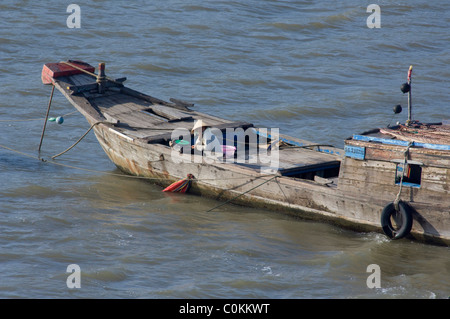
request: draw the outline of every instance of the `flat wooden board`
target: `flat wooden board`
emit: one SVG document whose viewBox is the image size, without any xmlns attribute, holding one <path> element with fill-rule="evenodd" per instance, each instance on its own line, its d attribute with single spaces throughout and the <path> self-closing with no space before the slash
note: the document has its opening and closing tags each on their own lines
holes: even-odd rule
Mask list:
<svg viewBox="0 0 450 319">
<path fill-rule="evenodd" d="M 337 167 L 340 165 L 340 161 L 334 156 L 324 153 L 303 148 L 289 148 L 287 149 L 280 149 L 278 155 L 278 160 L 275 154 L 271 153 L 268 154 L 268 160 L 272 159 L 272 163 L 265 163 L 261 161 L 259 156 L 254 156 L 246 159 L 246 163 L 238 163 L 239 165 L 256 170 L 260 170 L 262 168 L 270 167 L 276 169 L 278 169 L 281 174 L 285 174 L 297 172 L 299 173 L 309 170 Z"/>
</svg>

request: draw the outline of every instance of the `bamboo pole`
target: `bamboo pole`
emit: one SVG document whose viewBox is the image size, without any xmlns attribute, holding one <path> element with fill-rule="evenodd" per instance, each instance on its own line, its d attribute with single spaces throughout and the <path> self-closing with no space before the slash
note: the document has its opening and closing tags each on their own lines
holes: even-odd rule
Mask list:
<svg viewBox="0 0 450 319">
<path fill-rule="evenodd" d="M 55 85 L 52 85 L 52 89 L 51 94 L 49 101 L 47 110 L 46 115 L 44 122 L 44 124 L 41 136 L 38 151 L 40 153 L 41 148 L 44 136 L 45 130 L 46 130 L 46 126 L 48 119 L 50 109 L 53 96 L 55 87 Z"/>
</svg>

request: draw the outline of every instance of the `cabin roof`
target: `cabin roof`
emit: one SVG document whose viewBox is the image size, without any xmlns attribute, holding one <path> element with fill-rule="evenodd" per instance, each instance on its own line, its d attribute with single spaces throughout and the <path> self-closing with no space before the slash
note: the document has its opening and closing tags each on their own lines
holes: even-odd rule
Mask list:
<svg viewBox="0 0 450 319">
<path fill-rule="evenodd" d="M 416 123 L 409 126 L 403 125 L 398 125 L 394 127 L 382 128 L 373 130 L 366 133 L 353 135 L 350 140 L 368 142 L 372 142 L 387 145 L 394 145 L 406 147 L 420 148 L 434 150 L 450 151 L 450 125 L 439 123 L 430 124 Z"/>
</svg>

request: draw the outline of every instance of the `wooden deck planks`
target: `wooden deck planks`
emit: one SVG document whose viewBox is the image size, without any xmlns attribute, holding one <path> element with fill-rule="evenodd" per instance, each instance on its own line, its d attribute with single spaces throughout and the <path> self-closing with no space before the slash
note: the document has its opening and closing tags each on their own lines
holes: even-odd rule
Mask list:
<svg viewBox="0 0 450 319">
<path fill-rule="evenodd" d="M 96 82 L 96 78 L 87 74 L 76 74 L 78 75 L 74 75 L 70 76 L 70 78 L 75 85 L 83 85 L 87 84 L 94 83 Z"/>
<path fill-rule="evenodd" d="M 286 149 L 279 149 L 280 158 L 282 157 L 283 162 L 292 164 L 296 164 L 298 166 L 305 166 L 314 165 L 322 163 L 332 162 L 336 162 L 336 158 L 328 154 L 315 151 L 304 148 L 290 148 Z"/>
</svg>

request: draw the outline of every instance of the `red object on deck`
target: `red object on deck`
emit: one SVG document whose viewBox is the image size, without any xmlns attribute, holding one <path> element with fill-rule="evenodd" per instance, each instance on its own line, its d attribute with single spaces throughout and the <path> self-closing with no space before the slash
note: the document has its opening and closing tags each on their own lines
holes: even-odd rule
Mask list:
<svg viewBox="0 0 450 319">
<path fill-rule="evenodd" d="M 41 79 L 44 84 L 52 84 L 55 78 L 77 74 L 83 73 L 83 70 L 90 72 L 93 73 L 95 72 L 95 68 L 87 63 L 80 61 L 72 61 L 70 60 L 67 62 L 81 69 L 81 70 L 75 68 L 67 64 L 63 63 L 50 63 L 44 64 L 42 71 Z"/>
</svg>

